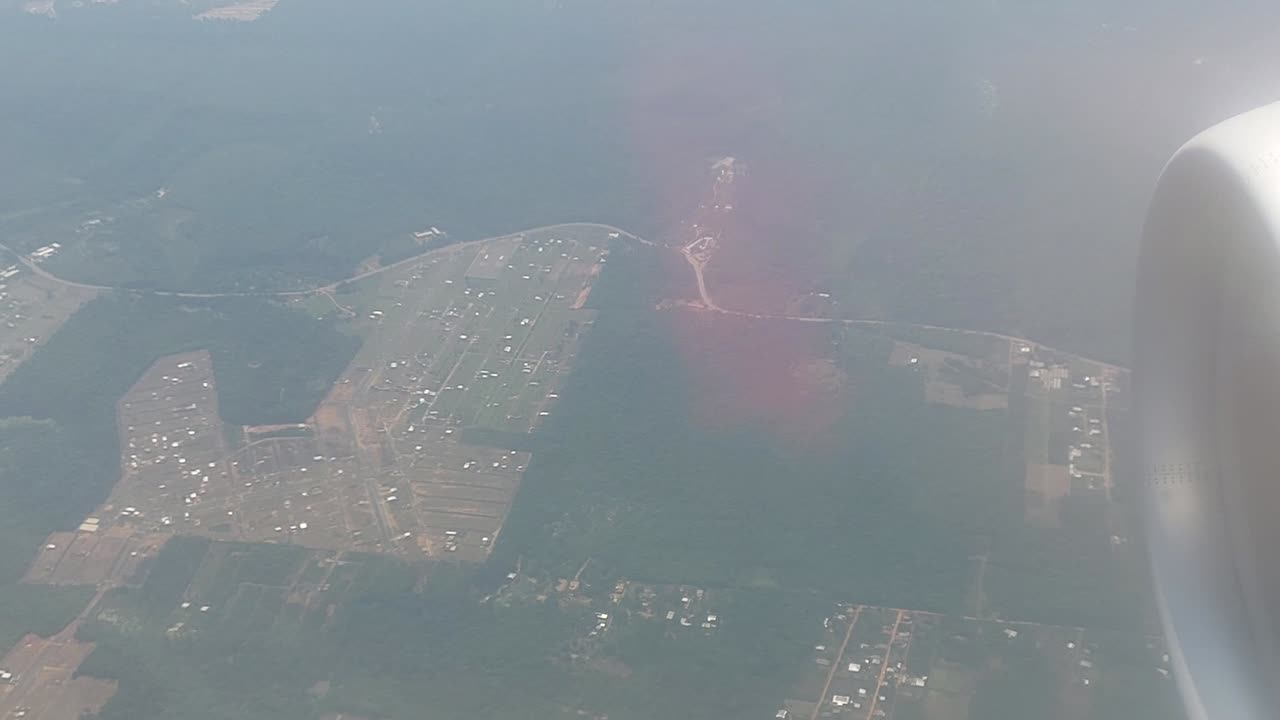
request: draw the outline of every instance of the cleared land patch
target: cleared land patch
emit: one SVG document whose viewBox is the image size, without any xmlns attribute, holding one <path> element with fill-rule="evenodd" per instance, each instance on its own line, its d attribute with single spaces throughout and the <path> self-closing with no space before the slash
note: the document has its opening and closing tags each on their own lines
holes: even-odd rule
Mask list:
<svg viewBox="0 0 1280 720">
<path fill-rule="evenodd" d="M 203 20 L 226 20 L 246 22 L 252 22 L 275 7 L 279 0 L 243 0 L 231 4 L 210 9 L 195 15 L 196 19 Z"/>
<path fill-rule="evenodd" d="M 115 694 L 117 685 L 115 681 L 75 675 L 75 671 L 95 647 L 92 643 L 74 640 L 74 627 L 53 637 L 45 639 L 35 635 L 26 636 L 0 660 L 0 668 L 13 677 L 0 683 L 0 717 L 9 718 L 33 717 L 42 720 L 79 720 L 87 714 L 96 712 Z"/>
<path fill-rule="evenodd" d="M 100 531 L 94 523 L 86 522 L 76 531 L 53 533 L 42 548 L 23 579 L 27 583 L 41 584 L 98 586 L 122 584 L 140 573 L 145 560 L 156 555 L 168 535 L 137 533 L 130 527 L 114 527 Z"/>
</svg>

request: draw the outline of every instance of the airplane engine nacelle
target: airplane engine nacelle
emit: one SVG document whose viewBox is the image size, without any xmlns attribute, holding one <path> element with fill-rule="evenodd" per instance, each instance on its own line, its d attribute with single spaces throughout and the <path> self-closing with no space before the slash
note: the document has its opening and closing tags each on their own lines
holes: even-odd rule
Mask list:
<svg viewBox="0 0 1280 720">
<path fill-rule="evenodd" d="M 1134 322 L 1135 344 L 1134 381 L 1147 534 L 1159 609 L 1178 686 L 1191 720 L 1261 720 L 1280 717 L 1280 669 L 1276 635 L 1280 627 L 1280 102 L 1233 118 L 1199 134 L 1174 155 L 1159 179 L 1149 210 L 1141 248 Z"/>
</svg>

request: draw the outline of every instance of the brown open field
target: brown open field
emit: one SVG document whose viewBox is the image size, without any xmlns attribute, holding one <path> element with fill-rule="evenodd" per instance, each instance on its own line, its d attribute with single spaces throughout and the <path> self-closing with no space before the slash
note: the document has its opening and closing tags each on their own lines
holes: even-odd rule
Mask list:
<svg viewBox="0 0 1280 720">
<path fill-rule="evenodd" d="M 0 667 L 14 675 L 9 682 L 0 682 L 0 718 L 37 718 L 41 720 L 80 720 L 85 714 L 99 710 L 116 691 L 116 682 L 88 677 L 73 677 L 76 669 L 92 650 L 94 644 L 78 642 L 64 632 L 48 640 L 32 635 L 25 636 L 0 662 Z"/>
<path fill-rule="evenodd" d="M 115 527 L 99 531 L 78 531 L 52 533 L 27 571 L 24 582 L 43 584 L 89 585 L 103 586 L 124 584 L 132 579 L 144 560 L 156 554 L 168 535 L 137 533 L 130 527 Z"/>
<path fill-rule="evenodd" d="M 117 405 L 123 456 L 122 477 L 105 504 L 96 513 L 101 528 L 125 527 L 147 532 L 199 527 L 191 511 L 208 500 L 232 495 L 235 479 L 219 418 L 212 360 L 207 352 L 201 351 L 164 357 L 155 363 L 126 394 Z"/>
<path fill-rule="evenodd" d="M 350 435 L 353 431 L 340 408 L 332 404 L 326 404 L 321 406 L 313 416 L 311 421 L 319 437 L 329 437 L 334 435 L 341 437 Z"/>
</svg>

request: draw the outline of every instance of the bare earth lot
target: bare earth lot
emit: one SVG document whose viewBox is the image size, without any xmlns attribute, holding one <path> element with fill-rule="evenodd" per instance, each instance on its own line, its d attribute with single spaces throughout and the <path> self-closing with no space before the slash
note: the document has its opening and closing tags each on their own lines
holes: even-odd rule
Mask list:
<svg viewBox="0 0 1280 720">
<path fill-rule="evenodd" d="M 200 13 L 195 16 L 198 20 L 227 20 L 245 22 L 252 22 L 271 10 L 280 0 L 241 0 L 241 1 L 219 6 Z"/>
<path fill-rule="evenodd" d="M 136 532 L 131 527 L 118 526 L 100 532 L 85 530 L 55 533 L 50 536 L 24 578 L 24 582 L 41 584 L 90 585 L 100 586 L 121 584 L 135 576 L 144 560 L 156 554 L 169 535 L 161 533 L 149 534 Z"/>
<path fill-rule="evenodd" d="M 99 710 L 116 691 L 116 682 L 86 676 L 74 677 L 75 670 L 93 650 L 93 644 L 76 641 L 73 636 L 77 622 L 52 638 L 45 639 L 34 635 L 25 636 L 0 662 L 0 668 L 14 675 L 9 682 L 0 682 L 0 718 L 38 718 L 42 720 L 79 720 L 86 714 Z"/>
</svg>

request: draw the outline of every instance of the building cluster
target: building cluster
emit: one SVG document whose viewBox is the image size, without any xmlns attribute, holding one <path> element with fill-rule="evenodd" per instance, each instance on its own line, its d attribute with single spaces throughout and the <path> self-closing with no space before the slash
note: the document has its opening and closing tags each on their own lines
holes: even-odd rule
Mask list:
<svg viewBox="0 0 1280 720">
<path fill-rule="evenodd" d="M 60 243 L 55 242 L 39 248 L 29 254 L 29 259 L 33 262 L 39 263 L 52 257 L 57 254 L 62 247 Z M 10 277 L 6 275 L 4 277 Z"/>
<path fill-rule="evenodd" d="M 424 231 L 414 231 L 413 235 L 416 240 L 423 242 L 437 236 L 440 236 L 444 234 L 438 227 L 432 226 L 430 228 Z"/>
</svg>

